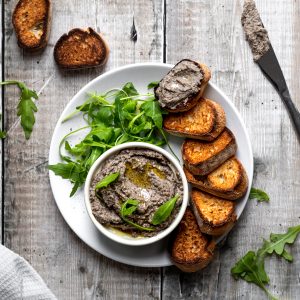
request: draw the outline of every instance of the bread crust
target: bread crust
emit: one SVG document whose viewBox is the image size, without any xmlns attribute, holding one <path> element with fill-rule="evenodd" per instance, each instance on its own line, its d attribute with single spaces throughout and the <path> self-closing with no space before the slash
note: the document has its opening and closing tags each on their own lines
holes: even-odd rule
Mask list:
<svg viewBox="0 0 300 300">
<path fill-rule="evenodd" d="M 51 26 L 52 10 L 52 4 L 51 0 L 41 0 L 45 2 L 46 10 L 45 14 L 42 18 L 42 34 L 37 43 L 31 44 L 30 43 L 23 35 L 21 31 L 22 31 L 20 27 L 18 14 L 21 9 L 23 8 L 22 6 L 26 0 L 19 0 L 14 10 L 12 17 L 12 21 L 15 31 L 17 39 L 18 45 L 19 47 L 24 49 L 30 52 L 32 52 L 40 50 L 46 47 L 49 38 Z M 32 11 L 35 11 L 36 7 L 32 7 Z"/>
<path fill-rule="evenodd" d="M 196 140 L 186 139 L 182 146 L 182 156 L 184 165 L 192 174 L 197 175 L 206 175 L 210 173 L 235 154 L 237 150 L 237 146 L 235 138 L 232 132 L 226 127 L 223 132 L 212 142 L 207 142 Z M 190 148 L 198 146 L 207 149 L 212 149 L 206 157 L 201 157 L 195 152 Z"/>
<path fill-rule="evenodd" d="M 234 202 L 230 201 L 204 193 L 196 189 L 193 189 L 191 195 L 191 199 L 190 203 L 200 229 L 204 233 L 209 235 L 216 236 L 222 235 L 230 231 L 233 227 L 237 219 L 235 212 L 235 206 Z M 223 206 L 223 209 L 219 208 Z"/>
<path fill-rule="evenodd" d="M 65 69 L 78 69 L 96 67 L 104 65 L 107 61 L 109 56 L 109 48 L 107 43 L 100 33 L 99 34 L 89 27 L 86 30 L 78 28 L 74 28 L 67 33 L 62 35 L 57 42 L 54 49 L 54 58 L 57 64 L 61 67 Z M 64 57 L 63 59 L 62 54 L 66 54 L 61 50 L 65 43 L 67 43 L 69 38 L 71 38 L 76 35 L 80 35 L 85 37 L 90 36 L 94 38 L 98 41 L 100 48 L 101 46 L 101 51 L 100 55 L 95 53 L 94 61 L 87 63 L 79 63 L 77 62 L 73 64 L 64 62 Z M 85 41 L 80 41 L 81 43 L 85 43 Z"/>
<path fill-rule="evenodd" d="M 199 228 L 195 217 L 191 209 L 188 207 L 186 211 L 182 220 L 179 225 L 174 239 L 171 246 L 171 258 L 174 264 L 180 269 L 185 272 L 195 272 L 204 268 L 210 263 L 213 258 L 213 252 L 216 245 L 214 241 L 207 236 L 202 234 Z M 189 250 L 193 250 L 190 253 Z"/>
<path fill-rule="evenodd" d="M 212 100 L 204 98 L 201 98 L 193 108 L 188 111 L 180 113 L 166 115 L 163 122 L 164 130 L 173 135 L 195 139 L 203 140 L 208 141 L 213 141 L 224 129 L 226 125 L 226 116 L 224 111 L 222 107 L 217 103 Z M 180 119 L 184 122 L 184 119 L 192 115 L 190 114 L 195 114 L 195 110 L 197 109 L 197 105 L 205 105 L 203 104 L 210 106 L 211 112 L 207 112 L 213 114 L 211 123 L 209 129 L 204 133 L 200 133 L 200 127 L 199 129 L 199 133 L 192 133 L 192 130 L 186 128 L 183 130 L 176 128 L 176 118 Z M 175 122 L 170 122 L 175 119 Z M 197 116 L 193 117 L 197 119 Z"/>
<path fill-rule="evenodd" d="M 233 201 L 238 199 L 242 197 L 246 194 L 248 187 L 248 177 L 246 172 L 243 166 L 241 165 L 242 169 L 241 170 L 241 177 L 240 181 L 235 187 L 233 190 L 225 191 L 218 190 L 212 187 L 211 186 L 208 181 L 207 182 L 206 176 L 200 179 L 197 179 L 195 175 L 194 175 L 185 168 L 184 169 L 185 174 L 189 183 L 194 187 L 203 191 L 222 198 Z"/>
<path fill-rule="evenodd" d="M 188 59 L 184 59 L 180 61 L 175 65 L 175 66 L 185 60 L 195 63 L 200 67 L 203 77 L 200 84 L 199 89 L 199 91 L 193 95 L 189 97 L 188 101 L 184 104 L 179 105 L 175 108 L 177 109 L 172 109 L 165 107 L 163 108 L 169 112 L 176 113 L 183 112 L 187 111 L 191 109 L 197 104 L 199 99 L 203 96 L 204 92 L 211 77 L 211 72 L 210 70 L 205 64 L 193 61 L 193 60 Z M 156 98 L 159 98 L 156 93 L 157 87 L 154 88 L 154 93 Z"/>
</svg>

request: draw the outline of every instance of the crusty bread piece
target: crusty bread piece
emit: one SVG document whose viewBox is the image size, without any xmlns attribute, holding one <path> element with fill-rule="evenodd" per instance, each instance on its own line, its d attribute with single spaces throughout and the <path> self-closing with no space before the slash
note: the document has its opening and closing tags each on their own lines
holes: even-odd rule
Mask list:
<svg viewBox="0 0 300 300">
<path fill-rule="evenodd" d="M 201 190 L 211 194 L 225 199 L 232 200 L 236 200 L 244 196 L 247 191 L 248 187 L 248 178 L 245 170 L 241 163 L 235 158 L 231 158 L 214 171 L 208 175 L 204 176 L 200 176 L 194 175 L 185 168 L 184 169 L 185 174 L 189 183 L 193 186 Z"/>
<path fill-rule="evenodd" d="M 206 267 L 209 264 L 213 257 L 213 253 L 215 246 L 215 242 L 207 236 L 201 233 L 195 217 L 193 213 L 189 207 L 188 207 L 177 229 L 177 232 L 171 246 L 171 258 L 174 264 L 180 269 L 185 272 L 195 272 Z"/>
<path fill-rule="evenodd" d="M 222 107 L 217 103 L 211 100 L 207 99 L 201 98 L 193 108 L 188 111 L 180 113 L 170 113 L 164 117 L 163 125 L 165 130 L 169 133 L 174 135 L 186 137 L 203 140 L 210 141 L 214 140 L 224 129 L 226 124 L 226 118 L 225 113 Z"/>
<path fill-rule="evenodd" d="M 47 45 L 48 40 L 50 31 L 51 11 L 51 0 L 20 0 L 17 4 L 14 10 L 12 18 L 13 25 L 15 30 L 19 46 L 29 51 L 34 51 L 39 50 L 43 48 Z"/>
<path fill-rule="evenodd" d="M 221 235 L 231 230 L 234 225 L 236 221 L 237 217 L 235 213 L 235 203 L 231 201 L 220 198 L 203 192 L 193 188 L 191 195 L 191 205 L 200 229 L 203 233 L 215 236 Z"/>
<path fill-rule="evenodd" d="M 54 52 L 54 56 L 55 60 L 60 67 L 68 69 L 75 69 L 95 67 L 105 64 L 108 58 L 109 53 L 109 49 L 107 44 L 103 38 L 91 28 L 85 30 L 77 28 L 73 29 L 67 34 L 62 35 L 55 45 Z"/>
<path fill-rule="evenodd" d="M 211 72 L 210 70 L 205 64 L 196 62 L 188 59 L 183 59 L 174 66 L 167 74 L 167 75 L 178 65 L 184 61 L 188 61 L 194 63 L 194 64 L 199 66 L 203 77 L 201 81 L 199 84 L 197 91 L 192 93 L 187 99 L 185 99 L 184 103 L 177 105 L 176 108 L 172 108 L 167 106 L 162 108 L 168 111 L 174 113 L 187 111 L 194 107 L 198 102 L 198 101 L 202 96 L 204 92 L 211 77 Z M 160 82 L 158 86 L 154 88 L 154 91 L 155 95 L 159 102 L 160 102 L 160 97 L 157 91 L 160 85 L 160 84 L 164 78 L 160 81 Z"/>
<path fill-rule="evenodd" d="M 207 175 L 218 167 L 229 158 L 235 154 L 237 149 L 237 145 L 233 134 L 228 128 L 224 128 L 226 129 L 212 142 L 208 142 L 192 139 L 186 139 L 182 147 L 182 155 L 185 167 L 194 175 Z"/>
</svg>

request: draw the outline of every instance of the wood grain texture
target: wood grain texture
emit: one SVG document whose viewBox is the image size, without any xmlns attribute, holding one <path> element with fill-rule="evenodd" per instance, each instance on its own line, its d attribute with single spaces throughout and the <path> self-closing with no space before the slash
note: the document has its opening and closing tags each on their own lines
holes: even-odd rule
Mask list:
<svg viewBox="0 0 300 300">
<path fill-rule="evenodd" d="M 39 92 L 40 97 L 37 103 L 39 111 L 36 115 L 36 125 L 30 140 L 25 141 L 16 113 L 16 109 L 19 93 L 18 88 L 10 87 L 6 89 L 5 99 L 6 126 L 10 135 L 5 141 L 5 198 L 4 241 L 5 245 L 26 258 L 40 274 L 58 299 L 141 299 L 157 299 L 160 293 L 160 269 L 142 269 L 129 267 L 112 261 L 100 255 L 81 242 L 71 231 L 62 218 L 55 204 L 49 184 L 47 165 L 48 153 L 52 134 L 56 122 L 64 107 L 76 92 L 89 81 L 106 70 L 126 64 L 142 61 L 160 61 L 162 56 L 162 6 L 160 1 L 147 1 L 143 3 L 136 1 L 118 1 L 70 0 L 68 1 L 54 1 L 52 29 L 48 46 L 44 52 L 35 54 L 28 54 L 18 48 L 11 23 L 11 14 L 16 1 L 5 1 L 5 78 L 22 80 Z M 94 69 L 68 72 L 57 69 L 53 59 L 53 47 L 58 38 L 73 27 L 88 27 L 92 27 L 103 33 L 111 48 L 111 53 L 107 66 L 103 69 Z M 131 40 L 131 30 L 134 15 L 138 38 L 135 42 Z"/>
<path fill-rule="evenodd" d="M 242 1 L 220 0 L 145 0 L 141 1 L 112 0 L 108 1 L 84 0 L 54 0 L 52 29 L 48 46 L 43 53 L 27 54 L 18 48 L 11 23 L 11 14 L 16 1 L 6 0 L 4 4 L 5 12 L 5 50 L 4 79 L 15 79 L 24 81 L 40 93 L 36 125 L 30 141 L 25 141 L 16 113 L 16 109 L 19 93 L 18 89 L 10 86 L 5 89 L 4 106 L 5 128 L 10 136 L 4 141 L 4 221 L 4 243 L 8 247 L 25 257 L 41 275 L 59 299 L 160 299 L 217 299 L 266 299 L 259 287 L 235 280 L 230 276 L 230 270 L 236 261 L 250 249 L 256 250 L 261 245 L 262 237 L 267 238 L 270 232 L 285 232 L 286 228 L 300 223 L 300 208 L 298 204 L 300 192 L 300 148 L 286 111 L 277 94 L 253 62 L 250 50 L 244 38 L 240 22 Z M 255 160 L 254 186 L 264 189 L 271 195 L 270 204 L 258 204 L 254 201 L 249 202 L 239 222 L 211 264 L 204 271 L 193 274 L 180 273 L 175 267 L 165 268 L 161 274 L 159 269 L 145 269 L 130 267 L 109 260 L 90 249 L 73 234 L 64 221 L 56 207 L 49 185 L 47 166 L 49 144 L 56 121 L 66 104 L 81 87 L 96 76 L 109 69 L 126 64 L 143 61 L 162 61 L 164 48 L 163 19 L 163 5 L 166 3 L 165 57 L 167 63 L 174 63 L 183 58 L 190 58 L 202 61 L 212 68 L 212 80 L 231 98 L 243 117 L 251 138 Z M 300 1 L 286 0 L 263 1 L 258 0 L 257 4 L 288 83 L 294 102 L 300 107 L 300 84 L 298 73 L 300 66 Z M 67 72 L 57 69 L 52 56 L 54 44 L 61 35 L 74 27 L 89 27 L 102 32 L 111 47 L 110 58 L 105 68 Z M 266 267 L 271 279 L 270 290 L 276 295 L 284 299 L 297 299 L 300 294 L 300 243 L 298 240 L 291 250 L 295 260 L 291 265 L 275 258 L 267 259 Z M 137 41 L 132 35 L 133 16 L 137 33 Z"/>
<path fill-rule="evenodd" d="M 300 148 L 286 111 L 279 97 L 253 61 L 249 47 L 244 39 L 240 21 L 243 2 L 226 0 L 216 1 L 167 1 L 167 45 L 166 54 L 167 62 L 175 62 L 184 57 L 190 57 L 204 62 L 212 68 L 212 82 L 216 83 L 232 100 L 240 112 L 245 122 L 251 138 L 255 161 L 254 185 L 267 191 L 271 198 L 270 204 L 258 204 L 254 201 L 250 201 L 237 225 L 230 235 L 226 243 L 212 264 L 202 272 L 190 275 L 183 274 L 173 268 L 166 269 L 163 284 L 163 299 L 242 299 L 262 299 L 267 298 L 259 288 L 241 281 L 235 281 L 230 274 L 230 270 L 234 263 L 250 249 L 258 249 L 262 242 L 262 237 L 267 238 L 270 232 L 285 232 L 287 227 L 300 224 L 300 207 L 296 205 L 299 193 Z M 281 65 L 295 102 L 300 107 L 299 90 L 299 79 L 296 73 L 299 67 L 299 1 L 261 1 L 256 1 L 264 23 L 269 32 L 272 43 Z M 300 240 L 291 250 L 294 256 L 294 262 L 290 264 L 275 258 L 267 259 L 266 268 L 269 273 L 271 282 L 270 289 L 275 295 L 285 299 L 297 299 L 300 294 L 299 274 Z"/>
<path fill-rule="evenodd" d="M 1 140 L 0 147 L 0 172 L 1 176 L 0 193 L 0 239 L 1 243 L 3 243 L 2 236 L 3 215 L 2 207 L 3 203 L 2 192 L 3 187 L 2 182 L 3 171 L 2 156 L 3 147 L 2 146 L 2 142 Z M 3 43 L 3 25 L 1 21 L 0 28 L 0 38 L 2 45 L 0 48 L 0 70 L 1 74 L 0 77 L 1 82 L 3 79 L 3 60 L 2 62 L 3 55 L 3 51 L 2 46 L 4 46 Z M 3 100 L 4 90 L 5 89 L 1 88 L 1 93 L 0 110 L 1 115 L 2 113 L 2 108 Z M 3 5 L 1 1 L 0 6 L 0 11 L 2 17 L 2 13 Z M 0 123 L 2 129 L 2 120 Z"/>
</svg>

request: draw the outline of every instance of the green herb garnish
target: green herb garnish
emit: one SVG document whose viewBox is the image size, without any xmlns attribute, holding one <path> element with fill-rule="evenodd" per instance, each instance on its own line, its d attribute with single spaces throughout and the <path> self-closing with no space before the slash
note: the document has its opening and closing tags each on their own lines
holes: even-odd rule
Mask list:
<svg viewBox="0 0 300 300">
<path fill-rule="evenodd" d="M 120 174 L 120 172 L 115 172 L 117 173 L 112 173 L 106 176 L 99 182 L 97 184 L 95 187 L 95 190 L 98 190 L 102 188 L 106 187 L 113 182 L 117 180 Z"/>
<path fill-rule="evenodd" d="M 29 139 L 33 129 L 33 127 L 35 123 L 35 118 L 34 113 L 37 112 L 37 108 L 35 104 L 32 99 L 38 99 L 38 95 L 35 91 L 31 90 L 23 83 L 18 81 L 13 80 L 9 81 L 0 82 L 0 85 L 17 85 L 19 88 L 21 92 L 20 99 L 17 108 L 17 115 L 21 117 L 21 125 L 23 129 L 25 136 L 26 139 Z"/>
<path fill-rule="evenodd" d="M 154 225 L 158 225 L 162 223 L 167 220 L 167 219 L 171 214 L 179 197 L 178 193 L 177 195 L 171 198 L 159 207 L 154 214 L 153 218 L 151 223 Z"/>
<path fill-rule="evenodd" d="M 7 136 L 6 131 L 0 131 L 0 139 L 2 139 L 6 138 L 6 134 Z M 2 118 L 2 114 L 0 114 L 0 122 Z"/>
<path fill-rule="evenodd" d="M 147 87 L 148 89 L 149 90 L 156 87 L 157 85 L 158 87 L 159 81 L 152 81 L 154 82 L 150 82 Z"/>
<path fill-rule="evenodd" d="M 264 267 L 264 261 L 266 256 L 275 253 L 280 257 L 282 257 L 291 263 L 293 261 L 293 257 L 285 248 L 286 244 L 293 244 L 297 237 L 300 232 L 300 225 L 288 228 L 287 232 L 283 234 L 271 234 L 269 242 L 265 239 L 262 247 L 255 253 L 254 251 L 249 251 L 245 256 L 241 258 L 231 270 L 232 275 L 236 279 L 240 278 L 248 282 L 254 283 L 264 290 L 268 296 L 272 299 L 277 299 L 267 290 L 266 286 L 270 281 Z"/>
<path fill-rule="evenodd" d="M 129 220 L 127 217 L 128 216 L 132 215 L 136 210 L 138 206 L 139 202 L 138 200 L 130 199 L 128 199 L 122 204 L 120 212 L 121 216 L 121 217 L 123 220 L 124 221 L 130 225 L 140 230 L 149 231 L 153 231 L 154 229 L 155 228 L 148 227 L 144 227 L 140 225 Z"/>
<path fill-rule="evenodd" d="M 124 84 L 123 89 L 114 89 L 103 94 L 89 94 L 89 98 L 81 105 L 76 108 L 76 111 L 67 116 L 63 121 L 63 123 L 81 113 L 87 125 L 81 128 L 75 130 L 65 136 L 60 143 L 60 155 L 63 162 L 56 165 L 49 166 L 49 169 L 55 172 L 55 174 L 71 181 L 73 185 L 71 196 L 75 193 L 77 189 L 83 185 L 88 172 L 95 160 L 107 150 L 118 144 L 134 141 L 145 142 L 161 146 L 167 143 L 167 139 L 162 128 L 162 116 L 164 112 L 160 107 L 153 94 L 140 95 L 131 82 Z M 67 139 L 73 134 L 82 130 L 89 130 L 88 134 L 78 144 L 71 146 Z M 62 153 L 63 147 L 67 154 Z M 62 165 L 66 165 L 64 171 Z"/>
<path fill-rule="evenodd" d="M 257 201 L 262 202 L 269 202 L 269 197 L 267 193 L 262 190 L 258 189 L 252 187 L 250 192 L 249 199 L 257 199 Z"/>
</svg>

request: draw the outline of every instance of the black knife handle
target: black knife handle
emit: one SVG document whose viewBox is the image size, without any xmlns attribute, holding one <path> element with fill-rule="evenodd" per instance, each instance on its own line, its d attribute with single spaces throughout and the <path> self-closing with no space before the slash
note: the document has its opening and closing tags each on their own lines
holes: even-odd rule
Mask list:
<svg viewBox="0 0 300 300">
<path fill-rule="evenodd" d="M 291 119 L 293 123 L 295 129 L 297 133 L 299 140 L 300 138 L 300 113 L 296 107 L 291 99 L 288 88 L 286 87 L 287 88 L 282 91 L 279 91 L 281 98 L 285 104 L 288 111 Z"/>
</svg>

